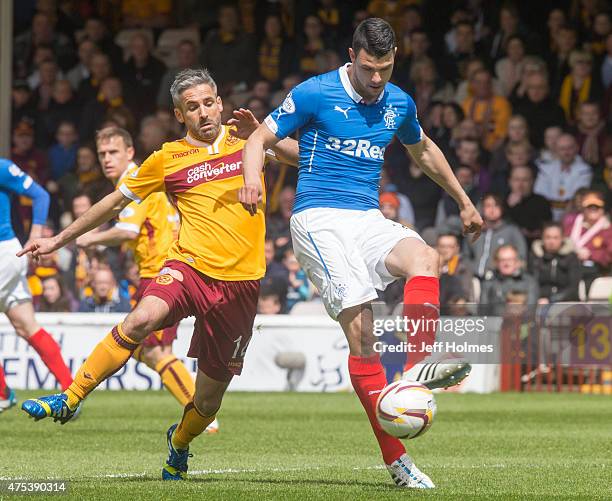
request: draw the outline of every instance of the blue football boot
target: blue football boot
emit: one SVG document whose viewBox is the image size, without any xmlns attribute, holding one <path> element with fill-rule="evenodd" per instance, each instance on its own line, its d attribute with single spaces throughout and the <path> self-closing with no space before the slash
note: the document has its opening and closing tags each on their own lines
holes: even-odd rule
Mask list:
<svg viewBox="0 0 612 501">
<path fill-rule="evenodd" d="M 80 412 L 81 403 L 75 409 L 71 409 L 68 405 L 67 400 L 67 395 L 63 393 L 41 397 L 37 399 L 29 399 L 24 401 L 21 406 L 22 410 L 26 412 L 30 417 L 38 421 L 45 418 L 52 417 L 55 422 L 59 421 L 62 425 L 71 420 L 77 417 Z"/>
<path fill-rule="evenodd" d="M 172 443 L 172 436 L 178 425 L 179 424 L 173 424 L 167 431 L 167 442 L 169 453 L 169 455 L 165 465 L 162 470 L 162 480 L 185 480 L 187 476 L 188 466 L 188 459 L 194 455 L 189 453 L 189 448 L 185 449 L 176 449 Z"/>
</svg>

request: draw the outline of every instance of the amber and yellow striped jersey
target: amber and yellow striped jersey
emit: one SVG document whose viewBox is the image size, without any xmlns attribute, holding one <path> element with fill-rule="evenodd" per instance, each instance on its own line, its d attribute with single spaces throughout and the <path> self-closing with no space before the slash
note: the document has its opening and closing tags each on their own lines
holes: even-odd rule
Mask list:
<svg viewBox="0 0 612 501">
<path fill-rule="evenodd" d="M 178 236 L 179 222 L 179 215 L 164 193 L 154 193 L 140 204 L 133 202 L 124 208 L 119 215 L 116 228 L 129 231 L 139 234 L 136 239 L 128 242 L 127 246 L 133 250 L 138 267 L 140 276 L 144 278 L 155 277 L 162 267 L 171 246 Z M 137 170 L 137 166 L 132 163 L 123 179 Z"/>
<path fill-rule="evenodd" d="M 119 188 L 124 195 L 139 203 L 155 192 L 166 192 L 173 198 L 180 214 L 181 224 L 178 240 L 172 245 L 168 253 L 168 259 L 176 259 L 184 262 L 212 278 L 231 281 L 260 279 L 265 273 L 264 243 L 265 233 L 265 197 L 256 215 L 252 217 L 238 201 L 238 191 L 243 184 L 242 169 L 242 152 L 245 142 L 231 135 L 227 126 L 222 126 L 219 136 L 211 145 L 201 143 L 189 137 L 164 144 L 161 150 L 154 152 L 138 169 L 131 172 L 124 178 Z"/>
</svg>

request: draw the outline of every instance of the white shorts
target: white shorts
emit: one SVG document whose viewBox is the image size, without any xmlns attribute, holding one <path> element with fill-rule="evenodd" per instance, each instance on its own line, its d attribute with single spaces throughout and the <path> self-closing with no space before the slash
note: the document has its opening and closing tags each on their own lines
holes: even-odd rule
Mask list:
<svg viewBox="0 0 612 501">
<path fill-rule="evenodd" d="M 388 254 L 399 241 L 406 238 L 414 238 L 422 240 L 418 233 L 400 224 L 385 218 L 378 209 L 363 211 L 329 208 L 311 208 L 298 213 L 292 216 L 290 223 L 294 252 L 301 266 L 318 290 L 329 315 L 335 320 L 343 309 L 366 303 L 378 297 L 376 289 L 382 290 L 398 278 L 390 274 L 385 265 L 385 260 Z"/>
<path fill-rule="evenodd" d="M 18 239 L 14 238 L 10 240 L 0 241 L 0 312 L 4 313 L 17 304 L 31 300 L 31 296 L 27 280 L 27 256 L 17 257 L 16 253 L 22 249 Z"/>
</svg>

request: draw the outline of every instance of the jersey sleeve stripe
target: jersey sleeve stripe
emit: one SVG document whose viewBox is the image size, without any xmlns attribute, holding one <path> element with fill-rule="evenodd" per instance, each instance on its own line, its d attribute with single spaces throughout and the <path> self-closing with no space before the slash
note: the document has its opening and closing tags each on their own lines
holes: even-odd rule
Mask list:
<svg viewBox="0 0 612 501">
<path fill-rule="evenodd" d="M 121 184 L 119 187 L 119 191 L 126 197 L 140 204 L 142 201 L 139 197 L 134 194 L 125 184 Z"/>
<path fill-rule="evenodd" d="M 266 125 L 270 130 L 270 131 L 276 135 L 278 135 L 278 126 L 274 119 L 273 119 L 271 115 L 269 115 L 263 120 Z"/>
<path fill-rule="evenodd" d="M 136 233 L 140 233 L 140 227 L 136 224 L 132 223 L 120 222 L 114 226 L 118 229 L 132 232 Z"/>
</svg>

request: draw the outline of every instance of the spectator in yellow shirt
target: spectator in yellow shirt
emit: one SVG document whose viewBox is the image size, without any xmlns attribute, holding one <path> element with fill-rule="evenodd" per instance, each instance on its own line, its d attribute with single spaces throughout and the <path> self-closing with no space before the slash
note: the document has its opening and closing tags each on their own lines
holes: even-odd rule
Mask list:
<svg viewBox="0 0 612 501">
<path fill-rule="evenodd" d="M 507 133 L 508 124 L 511 114 L 511 107 L 506 98 L 498 95 L 494 95 L 493 91 L 491 74 L 487 70 L 483 69 L 474 73 L 470 82 L 471 91 L 471 95 L 463 101 L 462 106 L 467 118 L 472 119 L 479 127 L 481 134 L 483 147 L 491 151 L 501 144 Z"/>
</svg>

